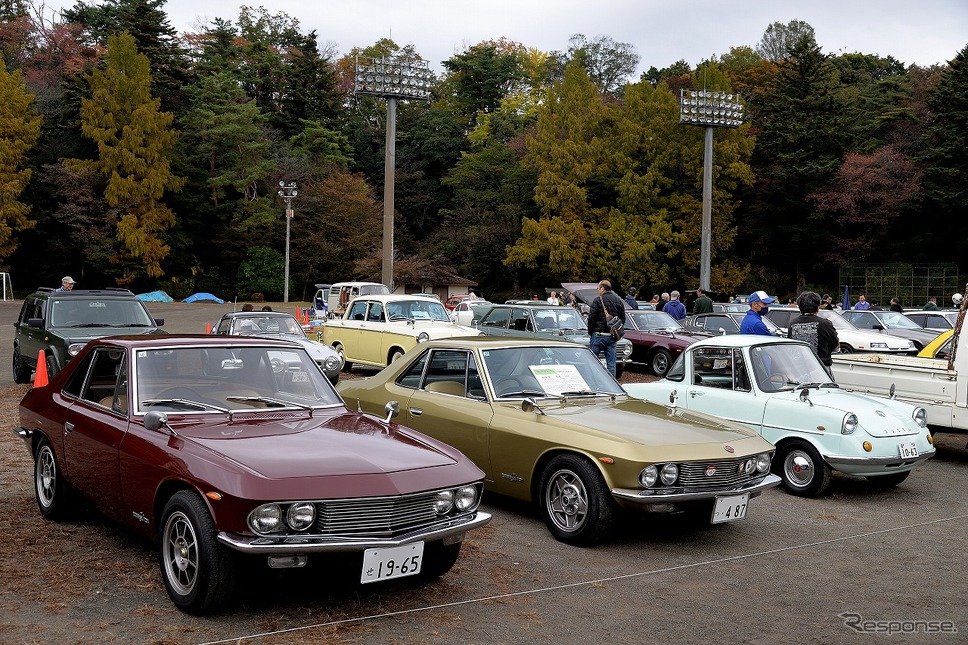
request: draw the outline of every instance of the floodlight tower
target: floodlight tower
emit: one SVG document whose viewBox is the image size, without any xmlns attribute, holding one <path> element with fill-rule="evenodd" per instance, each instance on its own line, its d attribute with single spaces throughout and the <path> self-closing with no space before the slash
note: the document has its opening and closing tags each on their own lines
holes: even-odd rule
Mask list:
<svg viewBox="0 0 968 645">
<path fill-rule="evenodd" d="M 292 200 L 298 196 L 295 182 L 290 182 L 280 181 L 278 195 L 286 202 L 286 209 L 285 213 L 286 221 L 285 269 L 284 278 L 284 302 L 288 303 L 289 290 L 290 246 L 290 226 L 294 213 L 292 209 Z"/>
</svg>

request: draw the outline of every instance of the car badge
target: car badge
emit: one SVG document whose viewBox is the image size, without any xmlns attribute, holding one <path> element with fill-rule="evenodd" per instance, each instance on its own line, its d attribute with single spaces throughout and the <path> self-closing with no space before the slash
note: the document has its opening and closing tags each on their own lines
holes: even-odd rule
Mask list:
<svg viewBox="0 0 968 645">
<path fill-rule="evenodd" d="M 715 465 L 708 465 L 705 471 L 705 475 L 708 477 L 711 477 L 715 475 L 717 469 Z"/>
<path fill-rule="evenodd" d="M 728 444 L 724 444 L 724 450 L 729 453 L 731 454 L 735 452 L 734 448 L 730 445 Z"/>
<path fill-rule="evenodd" d="M 881 410 L 876 410 L 875 412 L 878 416 L 882 417 L 886 417 L 886 414 Z"/>
</svg>

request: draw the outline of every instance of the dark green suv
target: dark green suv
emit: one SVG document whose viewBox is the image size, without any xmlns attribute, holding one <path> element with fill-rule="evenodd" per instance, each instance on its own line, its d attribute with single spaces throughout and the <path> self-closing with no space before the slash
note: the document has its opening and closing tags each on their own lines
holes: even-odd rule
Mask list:
<svg viewBox="0 0 968 645">
<path fill-rule="evenodd" d="M 163 319 L 153 319 L 144 303 L 127 289 L 77 290 L 70 291 L 41 288 L 25 300 L 18 318 L 14 323 L 15 331 L 12 365 L 14 382 L 27 383 L 36 367 L 39 351 L 44 350 L 48 376 L 52 377 L 92 339 L 121 334 L 164 333 L 158 328 L 164 324 Z"/>
</svg>

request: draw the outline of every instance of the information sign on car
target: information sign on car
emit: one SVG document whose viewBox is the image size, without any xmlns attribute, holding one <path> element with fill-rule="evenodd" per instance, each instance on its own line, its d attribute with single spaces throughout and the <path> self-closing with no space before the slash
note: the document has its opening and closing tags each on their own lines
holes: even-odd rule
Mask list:
<svg viewBox="0 0 968 645">
<path fill-rule="evenodd" d="M 397 547 L 368 549 L 364 553 L 361 580 L 361 584 L 415 575 L 420 572 L 424 548 L 424 541 Z"/>
</svg>

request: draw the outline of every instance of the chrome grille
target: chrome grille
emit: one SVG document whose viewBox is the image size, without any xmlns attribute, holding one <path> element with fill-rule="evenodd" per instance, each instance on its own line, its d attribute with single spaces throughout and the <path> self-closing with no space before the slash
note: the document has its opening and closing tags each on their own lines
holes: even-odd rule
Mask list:
<svg viewBox="0 0 968 645">
<path fill-rule="evenodd" d="M 391 536 L 433 522 L 439 518 L 434 509 L 436 491 L 405 496 L 381 498 L 363 498 L 320 501 L 316 503 L 317 519 L 314 528 L 317 532 L 328 535 L 367 536 Z"/>
<path fill-rule="evenodd" d="M 748 483 L 755 477 L 762 477 L 763 473 L 756 473 L 748 475 L 740 471 L 741 466 L 749 457 L 739 459 L 710 462 L 680 464 L 679 469 L 679 479 L 678 484 L 686 490 L 702 490 L 725 489 L 733 488 Z M 716 466 L 716 473 L 710 477 L 706 475 L 707 469 L 711 466 Z"/>
</svg>

